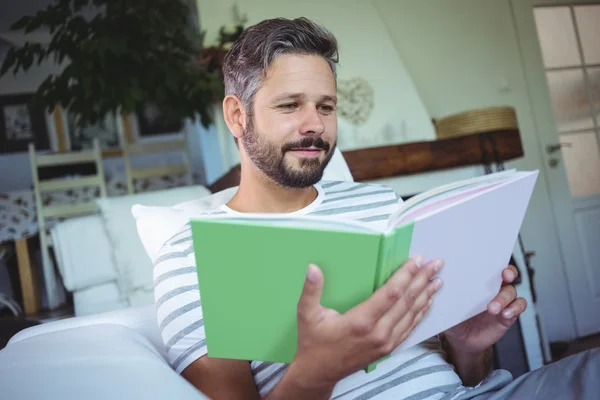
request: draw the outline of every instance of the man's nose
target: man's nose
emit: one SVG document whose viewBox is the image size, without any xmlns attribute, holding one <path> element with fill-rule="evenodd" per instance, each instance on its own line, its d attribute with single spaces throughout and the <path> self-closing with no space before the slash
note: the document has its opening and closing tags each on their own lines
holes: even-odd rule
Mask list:
<svg viewBox="0 0 600 400">
<path fill-rule="evenodd" d="M 303 122 L 301 128 L 301 133 L 307 135 L 321 135 L 324 131 L 324 123 L 321 115 L 315 107 L 306 107 L 303 117 Z"/>
</svg>

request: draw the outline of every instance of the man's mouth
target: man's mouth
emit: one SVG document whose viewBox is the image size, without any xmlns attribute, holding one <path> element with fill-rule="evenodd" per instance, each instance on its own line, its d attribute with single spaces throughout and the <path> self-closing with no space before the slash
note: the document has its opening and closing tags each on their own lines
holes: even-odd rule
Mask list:
<svg viewBox="0 0 600 400">
<path fill-rule="evenodd" d="M 306 147 L 292 148 L 290 151 L 296 154 L 300 155 L 304 157 L 318 157 L 323 150 L 323 149 L 319 148 L 312 146 L 314 147 Z"/>
</svg>

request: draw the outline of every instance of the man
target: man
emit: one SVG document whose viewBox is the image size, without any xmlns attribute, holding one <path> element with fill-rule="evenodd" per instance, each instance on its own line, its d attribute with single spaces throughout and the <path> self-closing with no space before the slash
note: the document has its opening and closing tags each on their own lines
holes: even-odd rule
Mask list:
<svg viewBox="0 0 600 400">
<path fill-rule="evenodd" d="M 413 329 L 430 307 L 442 282 L 433 276 L 444 266 L 442 260 L 433 259 L 426 263 L 420 255 L 411 259 L 365 302 L 342 315 L 320 306 L 320 295 L 325 281 L 317 265 L 308 266 L 304 289 L 298 302 L 298 350 L 291 365 L 208 358 L 192 243 L 189 225 L 165 244 L 155 262 L 155 293 L 158 320 L 169 359 L 173 368 L 206 395 L 214 399 L 388 399 L 466 398 L 488 390 L 496 390 L 510 381 L 509 374 L 489 374 L 491 367 L 491 346 L 498 341 L 526 308 L 526 301 L 517 297 L 512 283 L 518 274 L 511 265 L 501 273 L 505 284 L 485 312 L 425 342 L 403 351 L 393 351 Z M 239 147 L 242 169 L 239 189 L 230 202 L 208 213 L 291 213 L 305 215 L 330 215 L 382 225 L 400 199 L 391 189 L 382 186 L 343 182 L 319 182 L 335 148 L 337 132 L 336 107 L 336 84 L 337 42 L 329 32 L 306 19 L 272 19 L 248 28 L 228 53 L 223 66 L 226 94 L 223 104 L 225 120 Z M 375 371 L 367 374 L 360 369 L 388 354 L 388 358 L 379 364 Z M 508 387 L 503 394 L 523 394 Z M 231 243 L 231 251 L 235 251 L 236 243 Z"/>
</svg>

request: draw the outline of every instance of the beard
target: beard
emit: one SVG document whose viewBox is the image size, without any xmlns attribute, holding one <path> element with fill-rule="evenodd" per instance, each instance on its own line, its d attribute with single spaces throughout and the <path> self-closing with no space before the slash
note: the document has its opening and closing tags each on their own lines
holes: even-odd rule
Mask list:
<svg viewBox="0 0 600 400">
<path fill-rule="evenodd" d="M 271 143 L 258 134 L 254 128 L 252 117 L 250 117 L 242 139 L 245 150 L 253 164 L 269 178 L 282 186 L 293 188 L 303 188 L 311 186 L 320 181 L 326 167 L 333 156 L 336 144 L 331 145 L 319 137 L 306 137 L 294 142 L 289 142 L 282 145 Z M 299 160 L 299 169 L 287 164 L 285 158 L 286 153 L 295 148 L 306 148 L 311 147 L 322 149 L 325 153 L 325 157 L 322 161 L 318 158 L 303 158 Z"/>
</svg>

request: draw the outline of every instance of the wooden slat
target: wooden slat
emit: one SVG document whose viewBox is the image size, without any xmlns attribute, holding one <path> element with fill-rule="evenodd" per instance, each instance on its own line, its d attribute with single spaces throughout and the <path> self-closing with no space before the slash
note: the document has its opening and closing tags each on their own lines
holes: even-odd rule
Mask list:
<svg viewBox="0 0 600 400">
<path fill-rule="evenodd" d="M 131 116 L 129 115 L 122 115 L 121 118 L 123 129 L 124 136 L 124 140 L 126 144 L 130 144 L 134 142 L 134 136 L 131 127 Z"/>
<path fill-rule="evenodd" d="M 482 140 L 490 161 L 494 160 L 490 137 L 495 143 L 498 156 L 501 161 L 507 161 L 524 156 L 524 152 L 518 130 L 507 130 L 429 141 L 404 143 L 397 145 L 369 148 L 343 152 L 343 156 L 350 170 L 355 181 L 366 181 L 454 168 L 471 165 L 481 165 L 484 161 L 480 140 Z M 241 173 L 240 166 L 236 165 L 208 188 L 214 193 L 240 184 Z"/>
<path fill-rule="evenodd" d="M 62 110 L 61 106 L 57 104 L 53 111 L 53 116 L 57 137 L 57 147 L 59 152 L 63 152 L 67 151 L 67 142 L 62 116 Z"/>
<path fill-rule="evenodd" d="M 497 153 L 500 160 L 506 161 L 524 156 L 519 131 L 515 130 L 508 130 L 437 140 L 407 143 L 398 145 L 378 147 L 344 152 L 343 155 L 355 180 L 364 181 L 460 167 L 471 165 L 481 165 L 484 160 L 480 140 L 484 139 L 485 148 L 491 160 L 493 156 L 492 146 L 485 137 L 491 138 L 495 141 Z"/>
<path fill-rule="evenodd" d="M 101 180 L 99 176 L 95 175 L 90 177 L 76 178 L 54 179 L 50 180 L 40 181 L 39 186 L 41 191 L 60 190 L 69 189 L 79 187 L 94 186 L 98 186 L 102 184 Z"/>
<path fill-rule="evenodd" d="M 31 315 L 39 312 L 41 305 L 41 300 L 39 283 L 32 259 L 30 250 L 28 244 L 28 238 L 23 238 L 15 240 L 16 253 L 18 262 L 19 279 L 21 286 L 25 315 Z"/>
<path fill-rule="evenodd" d="M 60 217 L 68 217 L 80 215 L 90 214 L 95 212 L 97 208 L 95 202 L 84 202 L 86 203 L 72 204 L 60 205 L 44 207 L 43 210 L 43 214 L 45 218 Z"/>
<path fill-rule="evenodd" d="M 177 140 L 173 140 L 157 142 L 145 143 L 138 143 L 129 145 L 127 151 L 128 149 L 129 154 L 133 155 L 150 153 L 163 152 L 182 150 L 187 149 L 187 141 L 183 139 L 179 139 Z"/>
<path fill-rule="evenodd" d="M 188 169 L 188 166 L 184 164 L 178 164 L 174 165 L 168 165 L 156 167 L 142 168 L 132 170 L 132 179 L 143 179 L 152 177 L 156 177 L 172 175 L 179 175 L 187 173 Z"/>
<path fill-rule="evenodd" d="M 111 148 L 103 149 L 101 153 L 103 158 L 111 158 L 120 157 L 124 154 L 122 148 L 118 148 L 114 147 L 116 148 Z"/>
<path fill-rule="evenodd" d="M 75 164 L 87 162 L 95 162 L 95 155 L 93 151 L 83 151 L 79 152 L 74 152 L 59 154 L 37 155 L 36 158 L 36 163 L 38 167 L 47 166 L 58 165 Z"/>
</svg>

